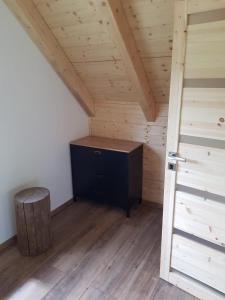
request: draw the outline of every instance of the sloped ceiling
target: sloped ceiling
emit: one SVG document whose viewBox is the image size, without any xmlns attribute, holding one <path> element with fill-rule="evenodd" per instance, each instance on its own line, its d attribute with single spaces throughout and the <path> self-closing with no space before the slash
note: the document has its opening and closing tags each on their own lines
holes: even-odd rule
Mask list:
<svg viewBox="0 0 225 300">
<path fill-rule="evenodd" d="M 113 40 L 107 28 L 106 21 L 102 13 L 98 8 L 97 0 L 33 0 L 34 3 L 56 38 L 93 97 L 96 101 L 138 101 L 139 93 L 132 85 L 127 74 L 117 45 Z M 153 90 L 156 102 L 168 102 L 169 96 L 169 86 L 172 46 L 173 8 L 173 0 L 122 0 L 126 16 L 137 44 L 138 50 Z"/>
</svg>

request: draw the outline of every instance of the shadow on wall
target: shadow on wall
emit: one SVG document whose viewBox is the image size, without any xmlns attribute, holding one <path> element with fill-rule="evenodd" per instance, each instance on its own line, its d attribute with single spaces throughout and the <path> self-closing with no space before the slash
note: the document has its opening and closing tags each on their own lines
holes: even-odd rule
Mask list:
<svg viewBox="0 0 225 300">
<path fill-rule="evenodd" d="M 153 202 L 159 203 L 161 204 L 163 203 L 164 185 L 165 163 L 165 148 L 159 149 L 156 150 L 149 145 L 145 144 L 144 143 L 144 148 L 143 171 L 143 199 Z"/>
</svg>

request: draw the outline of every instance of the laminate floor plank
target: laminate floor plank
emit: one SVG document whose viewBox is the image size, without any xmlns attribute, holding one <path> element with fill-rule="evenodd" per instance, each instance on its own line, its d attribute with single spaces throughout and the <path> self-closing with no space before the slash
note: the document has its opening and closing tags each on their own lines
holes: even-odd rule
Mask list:
<svg viewBox="0 0 225 300">
<path fill-rule="evenodd" d="M 74 210 L 74 219 L 68 221 L 64 227 L 62 227 L 60 232 L 54 231 L 54 223 L 57 223 L 58 215 L 53 220 L 53 231 L 54 235 L 53 242 L 53 247 L 47 252 L 39 256 L 35 257 L 25 257 L 21 256 L 18 250 L 14 247 L 15 254 L 10 262 L 5 266 L 4 261 L 7 257 L 8 250 L 0 255 L 0 296 L 7 294 L 15 288 L 22 281 L 26 282 L 32 274 L 40 268 L 45 264 L 52 260 L 61 255 L 69 248 L 76 243 L 79 239 L 81 237 L 93 227 L 96 222 L 97 217 L 98 217 L 104 212 L 104 208 L 93 205 L 94 206 L 88 206 L 85 202 L 83 206 L 80 210 Z M 69 207 L 64 213 L 64 218 L 67 219 L 71 214 Z M 3 271 L 1 266 L 2 262 L 4 266 Z M 86 222 L 82 221 L 86 218 Z M 77 223 L 75 224 L 74 223 L 76 219 Z M 76 229 L 73 228 L 76 224 Z"/>
<path fill-rule="evenodd" d="M 131 218 L 126 218 L 122 210 L 85 201 L 79 201 L 66 208 L 52 218 L 53 246 L 48 252 L 37 257 L 22 257 L 15 246 L 10 247 L 4 252 L 0 254 L 0 299 L 23 300 L 45 300 L 49 299 L 60 300 L 141 300 L 147 300 L 151 299 L 158 300 L 192 300 L 196 299 L 175 287 L 159 279 L 160 248 L 161 236 L 162 211 L 145 204 L 140 205 L 132 214 Z"/>
<path fill-rule="evenodd" d="M 73 271 L 77 274 L 83 274 L 83 278 L 78 281 L 76 286 L 74 282 L 73 288 L 66 299 L 79 299 L 82 295 L 83 291 L 88 288 L 87 281 L 89 285 L 94 281 L 96 277 L 100 277 L 102 283 L 105 283 L 107 278 L 104 273 L 102 277 L 102 274 L 105 269 L 109 269 L 110 265 L 114 261 L 116 257 L 122 256 L 127 257 L 129 248 L 133 248 L 132 247 L 132 243 L 134 243 L 137 238 L 137 234 L 139 234 L 139 230 L 134 230 L 140 227 L 139 226 L 133 227 L 122 224 L 120 227 L 115 230 L 113 228 L 103 236 L 95 246 L 90 254 L 83 261 L 80 266 L 80 270 Z M 111 296 L 113 295 L 108 291 L 102 290 L 101 283 L 98 287 L 95 286 L 98 290 Z M 141 220 L 143 223 L 150 219 L 151 215 L 145 217 Z M 128 245 L 130 247 L 126 247 L 124 252 L 124 244 Z M 129 245 L 126 241 L 130 241 Z M 118 265 L 119 270 L 121 266 Z M 139 216 L 137 219 L 141 218 Z M 112 276 L 113 269 L 111 273 Z M 116 278 L 119 280 L 121 278 Z M 130 237 L 134 239 L 128 238 Z M 132 217 L 135 218 L 135 216 Z"/>
<path fill-rule="evenodd" d="M 55 268 L 48 264 L 46 264 L 46 265 L 36 272 L 27 280 L 17 287 L 15 292 L 10 296 L 8 298 L 12 300 L 38 300 L 43 298 L 48 292 L 64 275 L 63 273 Z"/>
<path fill-rule="evenodd" d="M 90 287 L 89 287 L 81 297 L 80 300 L 100 300 L 98 299 L 105 300 L 118 300 L 112 296 L 102 292 L 97 289 Z"/>
<path fill-rule="evenodd" d="M 65 300 L 66 299 L 79 299 L 88 287 L 90 283 L 97 275 L 101 273 L 105 266 L 113 257 L 121 246 L 128 235 L 127 231 L 129 227 L 131 233 L 134 229 L 134 226 L 126 225 L 128 219 L 124 217 L 124 212 L 118 211 L 111 208 L 111 212 L 107 214 L 102 218 L 98 217 L 99 226 L 103 231 L 104 227 L 106 229 L 99 239 L 87 253 L 80 259 L 80 263 L 57 285 L 55 289 L 51 290 L 45 299 L 62 299 L 63 296 Z M 140 220 L 140 216 L 145 217 L 145 214 L 141 214 L 137 211 L 136 215 L 133 215 L 133 222 Z M 125 234 L 123 229 L 122 231 L 121 225 L 126 227 Z M 146 217 L 149 217 L 149 214 L 146 214 Z M 111 220 L 112 215 L 113 219 Z M 111 224 L 110 219 L 112 222 Z"/>
<path fill-rule="evenodd" d="M 143 263 L 143 260 L 147 253 L 151 250 L 155 243 L 156 239 L 160 238 L 160 230 L 161 216 L 158 214 L 153 214 L 149 213 L 152 218 L 148 218 L 145 223 L 141 226 L 142 230 L 139 228 L 138 232 L 134 235 L 132 234 L 128 235 L 122 247 L 115 257 L 113 261 L 107 267 L 101 275 L 97 278 L 93 284 L 98 288 L 109 293 L 117 298 L 121 296 L 132 284 L 133 280 L 132 280 L 139 271 Z"/>
</svg>

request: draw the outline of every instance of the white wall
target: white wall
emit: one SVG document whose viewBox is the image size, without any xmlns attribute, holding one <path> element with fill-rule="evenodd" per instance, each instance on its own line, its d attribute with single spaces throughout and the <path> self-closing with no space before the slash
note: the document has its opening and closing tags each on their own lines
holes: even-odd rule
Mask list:
<svg viewBox="0 0 225 300">
<path fill-rule="evenodd" d="M 50 189 L 51 195 L 51 204 L 53 209 L 72 197 L 71 174 L 68 142 L 73 139 L 87 135 L 89 131 L 88 126 L 88 117 L 40 52 L 27 35 L 21 26 L 2 1 L 0 1 L 0 244 L 15 234 L 15 224 L 13 198 L 14 193 L 22 188 L 32 186 L 44 186 Z"/>
</svg>

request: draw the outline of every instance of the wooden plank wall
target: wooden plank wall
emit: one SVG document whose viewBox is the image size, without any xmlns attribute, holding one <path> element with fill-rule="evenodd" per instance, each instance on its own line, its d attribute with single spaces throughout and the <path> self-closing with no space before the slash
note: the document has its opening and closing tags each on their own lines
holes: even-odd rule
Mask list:
<svg viewBox="0 0 225 300">
<path fill-rule="evenodd" d="M 143 199 L 162 204 L 163 200 L 164 179 L 165 157 L 165 151 L 167 127 L 169 88 L 170 80 L 172 41 L 173 15 L 173 1 L 160 1 L 131 0 L 123 2 L 127 17 L 137 43 L 142 60 L 149 79 L 153 85 L 153 90 L 155 98 L 157 102 L 157 117 L 155 123 L 147 122 L 137 102 L 138 94 L 132 91 L 129 97 L 124 90 L 129 89 L 129 85 L 125 85 L 120 80 L 112 82 L 111 87 L 99 97 L 95 104 L 96 113 L 94 118 L 91 118 L 90 125 L 90 131 L 92 135 L 133 140 L 139 141 L 145 143 L 144 150 Z M 114 98 L 104 96 L 108 94 L 116 83 L 118 94 Z"/>
<path fill-rule="evenodd" d="M 95 100 L 110 101 L 136 101 L 140 95 L 135 87 L 133 87 L 126 72 L 124 64 L 118 46 L 110 35 L 107 27 L 112 25 L 108 23 L 98 6 L 98 0 L 62 0 L 58 1 L 52 0 L 33 0 L 38 10 L 49 27 L 64 51 Z M 138 51 L 143 62 L 148 78 L 151 82 L 154 96 L 161 102 L 167 102 L 169 93 L 169 80 L 171 59 L 172 45 L 173 5 L 173 0 L 128 0 L 122 1 L 127 18 L 138 47 Z"/>
<path fill-rule="evenodd" d="M 90 125 L 90 129 L 91 135 L 96 135 L 100 136 L 138 141 L 145 143 L 144 148 L 144 164 L 143 168 L 144 172 L 143 177 L 143 199 L 158 203 L 162 203 L 163 198 L 164 180 L 165 149 L 167 129 L 168 104 L 157 104 L 158 111 L 158 115 L 155 122 L 147 122 L 139 105 L 134 102 L 123 102 L 119 101 L 115 102 L 104 102 L 100 101 L 96 103 L 96 114 L 94 118 L 91 118 Z"/>
</svg>

